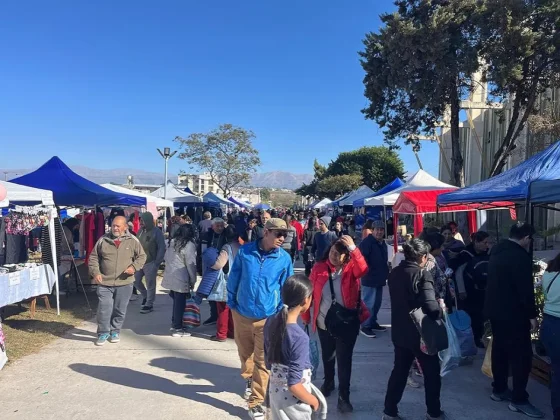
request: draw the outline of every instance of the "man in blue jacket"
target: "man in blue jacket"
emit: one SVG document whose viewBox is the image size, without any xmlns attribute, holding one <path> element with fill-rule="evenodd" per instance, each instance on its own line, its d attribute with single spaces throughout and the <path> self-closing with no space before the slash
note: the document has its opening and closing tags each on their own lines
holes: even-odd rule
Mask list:
<svg viewBox="0 0 560 420">
<path fill-rule="evenodd" d="M 262 407 L 267 389 L 269 374 L 265 364 L 264 345 L 264 325 L 267 317 L 274 315 L 281 310 L 283 303 L 281 299 L 281 288 L 287 278 L 293 274 L 293 267 L 290 255 L 281 248 L 288 232 L 287 224 L 281 219 L 273 218 L 268 220 L 264 226 L 262 239 L 247 244 L 240 248 L 229 274 L 227 283 L 228 295 L 228 305 L 232 311 L 234 324 L 234 333 L 241 364 L 241 375 L 247 382 L 245 397 L 248 401 L 250 418 L 259 420 L 264 419 L 264 411 Z"/>
</svg>

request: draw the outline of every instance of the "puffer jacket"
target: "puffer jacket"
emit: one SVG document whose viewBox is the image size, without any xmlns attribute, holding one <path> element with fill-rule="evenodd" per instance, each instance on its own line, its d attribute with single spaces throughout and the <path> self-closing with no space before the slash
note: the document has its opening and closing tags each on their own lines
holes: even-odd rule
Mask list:
<svg viewBox="0 0 560 420">
<path fill-rule="evenodd" d="M 134 282 L 134 275 L 125 274 L 124 271 L 130 266 L 134 267 L 135 271 L 142 269 L 146 261 L 146 255 L 141 244 L 136 237 L 127 232 L 119 237 L 120 245 L 117 247 L 115 243 L 115 239 L 111 233 L 106 234 L 99 239 L 89 257 L 88 266 L 90 276 L 94 277 L 100 274 L 102 274 L 102 286 L 122 286 L 130 284 Z"/>
<path fill-rule="evenodd" d="M 355 248 L 350 254 L 351 256 L 350 261 L 343 267 L 341 282 L 342 303 L 346 308 L 355 309 L 359 299 L 361 308 L 360 315 L 360 321 L 362 322 L 369 318 L 369 312 L 365 304 L 361 301 L 360 292 L 360 278 L 368 272 L 368 266 L 359 248 Z M 302 314 L 303 321 L 308 324 L 311 323 L 314 332 L 316 329 L 316 323 L 318 315 L 324 287 L 329 287 L 329 267 L 333 273 L 337 270 L 328 260 L 315 263 L 311 272 L 310 279 L 313 285 L 313 304 L 307 312 Z"/>
<path fill-rule="evenodd" d="M 260 241 L 249 243 L 241 247 L 235 259 L 230 271 L 227 283 L 228 299 L 228 306 L 244 317 L 261 320 L 278 312 L 282 307 L 281 288 L 287 278 L 294 273 L 290 255 L 282 249 L 277 249 L 267 252 L 260 249 Z"/>
<path fill-rule="evenodd" d="M 197 280 L 196 269 L 196 246 L 194 242 L 188 242 L 178 253 L 175 249 L 174 239 L 172 239 L 170 245 L 165 254 L 165 269 L 163 274 L 162 287 L 180 293 L 190 293 L 194 286 Z"/>
</svg>

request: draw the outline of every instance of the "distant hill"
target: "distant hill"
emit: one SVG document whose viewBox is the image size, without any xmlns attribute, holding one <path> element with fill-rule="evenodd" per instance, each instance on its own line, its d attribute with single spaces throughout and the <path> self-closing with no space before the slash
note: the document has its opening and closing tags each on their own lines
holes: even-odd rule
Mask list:
<svg viewBox="0 0 560 420">
<path fill-rule="evenodd" d="M 96 183 L 112 183 L 126 184 L 128 175 L 133 175 L 135 184 L 162 184 L 164 176 L 160 173 L 146 171 L 138 169 L 125 168 L 109 169 L 95 169 L 83 166 L 78 166 L 70 165 L 71 169 L 80 175 Z M 310 182 L 314 177 L 309 174 L 295 174 L 287 172 L 277 171 L 272 172 L 258 173 L 253 176 L 250 185 L 256 187 L 279 188 L 296 189 L 304 183 Z M 38 168 L 28 169 L 0 169 L 0 179 L 4 180 L 6 171 L 8 180 L 28 173 L 33 171 Z M 177 174 L 169 174 L 169 179 L 176 183 L 177 179 Z"/>
</svg>

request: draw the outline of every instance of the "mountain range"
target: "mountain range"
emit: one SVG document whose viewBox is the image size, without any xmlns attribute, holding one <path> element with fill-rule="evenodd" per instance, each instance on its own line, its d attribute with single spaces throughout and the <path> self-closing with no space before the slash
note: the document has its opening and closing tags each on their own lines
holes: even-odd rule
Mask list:
<svg viewBox="0 0 560 420">
<path fill-rule="evenodd" d="M 73 171 L 90 180 L 97 183 L 111 183 L 126 184 L 128 175 L 133 175 L 135 184 L 162 184 L 164 176 L 160 173 L 146 171 L 138 169 L 128 169 L 124 168 L 110 169 L 95 169 L 83 166 L 70 166 Z M 250 185 L 254 187 L 271 188 L 280 188 L 295 189 L 299 187 L 304 183 L 308 183 L 313 179 L 313 175 L 309 174 L 297 174 L 280 171 L 274 171 L 270 172 L 260 173 L 253 174 Z M 0 179 L 11 179 L 26 174 L 35 170 L 35 169 L 0 169 Z M 177 174 L 169 174 L 169 179 L 175 182 L 177 182 Z"/>
</svg>

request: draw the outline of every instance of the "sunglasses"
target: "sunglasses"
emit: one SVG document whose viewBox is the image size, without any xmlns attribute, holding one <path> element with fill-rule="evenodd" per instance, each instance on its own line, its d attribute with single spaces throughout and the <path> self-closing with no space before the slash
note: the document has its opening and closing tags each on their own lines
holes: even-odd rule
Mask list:
<svg viewBox="0 0 560 420">
<path fill-rule="evenodd" d="M 284 237 L 284 239 L 287 235 L 289 233 L 285 230 L 276 230 L 272 232 L 275 234 L 276 238 Z"/>
</svg>

